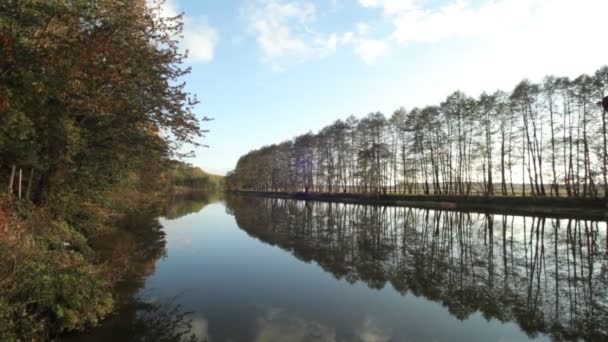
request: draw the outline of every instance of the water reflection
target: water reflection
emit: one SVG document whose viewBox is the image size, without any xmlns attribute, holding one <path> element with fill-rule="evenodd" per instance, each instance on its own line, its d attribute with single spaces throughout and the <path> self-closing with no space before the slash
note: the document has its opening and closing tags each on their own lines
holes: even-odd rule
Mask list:
<svg viewBox="0 0 608 342">
<path fill-rule="evenodd" d="M 166 200 L 163 210 L 163 216 L 169 220 L 174 220 L 192 213 L 196 213 L 202 210 L 207 205 L 221 200 L 223 197 L 223 193 L 211 192 L 213 193 L 196 191 L 184 194 L 174 195 Z"/>
<path fill-rule="evenodd" d="M 606 224 L 602 222 L 544 219 L 456 212 L 231 196 L 218 203 L 216 195 L 175 199 L 155 213 L 132 218 L 126 231 L 151 249 L 142 248 L 140 262 L 132 264 L 136 280 L 124 283 L 125 305 L 99 328 L 80 337 L 78 341 L 264 341 L 520 341 L 528 339 L 606 340 L 607 294 Z M 127 244 L 123 250 L 137 250 L 139 245 Z"/>
<path fill-rule="evenodd" d="M 334 330 L 317 322 L 305 320 L 299 317 L 293 315 L 282 309 L 273 308 L 268 310 L 261 316 L 257 319 L 256 336 L 253 340 L 257 342 L 268 341 L 283 341 L 287 342 L 304 341 L 314 341 L 325 342 L 336 341 L 336 334 Z"/>
<path fill-rule="evenodd" d="M 128 302 L 123 304 L 117 314 L 108 319 L 91 333 L 69 337 L 66 337 L 65 341 L 87 341 L 91 342 L 120 341 L 130 341 L 185 342 L 207 341 L 207 324 L 205 320 L 192 317 L 192 312 L 185 311 L 178 302 L 179 298 L 170 299 L 158 303 L 145 300 L 139 296 Z"/>
<path fill-rule="evenodd" d="M 574 220 L 439 211 L 398 207 L 389 207 L 229 196 L 227 200 L 227 212 L 234 215 L 239 226 L 250 235 L 266 243 L 279 246 L 305 262 L 314 261 L 337 279 L 344 279 L 353 284 L 360 281 L 373 289 L 381 289 L 390 284 L 402 295 L 410 293 L 440 303 L 455 317 L 462 321 L 479 312 L 487 319 L 516 323 L 531 338 L 545 333 L 558 340 L 608 340 L 608 274 L 606 223 Z M 281 310 L 267 314 L 261 340 L 278 340 L 271 337 L 285 329 L 293 334 L 293 340 L 309 340 L 306 336 L 297 335 L 300 330 L 316 334 L 312 340 L 335 340 L 332 329 L 282 316 Z M 358 340 L 386 341 L 391 339 L 392 329 L 382 329 L 370 318 L 362 322 L 355 332 Z"/>
<path fill-rule="evenodd" d="M 106 319 L 101 326 L 86 334 L 72 334 L 62 338 L 67 341 L 108 341 L 112 340 L 123 341 L 191 342 L 207 340 L 207 322 L 192 312 L 184 310 L 179 297 L 156 299 L 153 292 L 144 290 L 146 279 L 155 273 L 157 261 L 167 256 L 165 230 L 159 221 L 159 215 L 168 220 L 173 220 L 201 210 L 208 204 L 218 200 L 221 196 L 216 194 L 190 193 L 186 195 L 173 196 L 166 201 L 149 207 L 133 209 L 117 222 L 118 230 L 109 232 L 94 241 L 96 250 L 105 255 L 104 259 L 111 260 L 112 265 L 109 269 L 118 270 L 121 276 L 114 291 L 118 309 L 115 314 Z"/>
</svg>

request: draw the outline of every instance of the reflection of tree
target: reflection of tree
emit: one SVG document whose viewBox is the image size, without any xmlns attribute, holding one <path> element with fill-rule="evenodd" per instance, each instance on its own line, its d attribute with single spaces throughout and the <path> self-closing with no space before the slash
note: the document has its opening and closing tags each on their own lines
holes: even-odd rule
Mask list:
<svg viewBox="0 0 608 342">
<path fill-rule="evenodd" d="M 117 282 L 119 288 L 118 295 L 123 298 L 122 293 L 129 292 L 125 297 L 129 297 L 141 287 L 144 279 L 154 271 L 156 260 L 165 255 L 165 234 L 162 226 L 158 220 L 159 210 L 155 207 L 135 209 L 128 212 L 116 223 L 118 229 L 101 232 L 99 236 L 92 241 L 93 247 L 101 256 L 101 260 L 108 260 L 108 264 L 103 267 L 110 273 L 109 277 Z M 127 288 L 133 288 L 127 292 Z"/>
<path fill-rule="evenodd" d="M 337 278 L 351 282 L 364 281 L 370 288 L 381 289 L 388 282 L 403 295 L 409 292 L 441 303 L 456 317 L 463 319 L 479 311 L 488 319 L 517 322 L 522 329 L 531 336 L 545 332 L 558 339 L 608 340 L 606 324 L 608 317 L 608 263 L 606 259 L 606 223 L 598 222 L 439 211 L 398 207 L 387 207 L 352 204 L 309 202 L 290 200 L 232 196 L 227 199 L 228 212 L 233 213 L 240 227 L 249 234 L 267 243 L 279 246 L 305 261 L 313 260 Z"/>
<path fill-rule="evenodd" d="M 163 212 L 164 217 L 170 220 L 173 220 L 182 217 L 191 213 L 195 213 L 200 211 L 207 205 L 221 199 L 221 193 L 209 192 L 189 192 L 191 193 L 181 194 L 169 198 L 165 205 Z"/>
<path fill-rule="evenodd" d="M 190 313 L 185 312 L 172 301 L 161 303 L 146 302 L 137 298 L 137 294 L 144 285 L 145 279 L 154 271 L 157 260 L 165 255 L 165 234 L 158 218 L 161 211 L 167 211 L 165 208 L 152 207 L 144 209 L 138 209 L 125 214 L 117 224 L 120 229 L 109 232 L 95 240 L 95 249 L 105 255 L 104 260 L 111 260 L 111 264 L 107 265 L 107 269 L 115 273 L 118 281 L 115 292 L 119 306 L 115 315 L 109 318 L 99 327 L 81 336 L 65 337 L 69 341 L 105 341 L 116 340 L 141 341 L 195 341 L 207 337 L 195 332 L 193 320 L 188 318 Z M 208 196 L 204 201 L 198 197 L 203 206 L 210 201 Z M 196 202 L 197 198 L 191 197 L 182 201 Z"/>
<path fill-rule="evenodd" d="M 134 341 L 156 341 L 171 342 L 194 341 L 201 341 L 207 336 L 198 336 L 194 331 L 193 319 L 189 318 L 190 312 L 183 311 L 180 305 L 176 305 L 170 302 L 160 304 L 137 302 L 133 306 L 134 318 L 129 328 L 130 329 L 129 340 Z"/>
<path fill-rule="evenodd" d="M 206 332 L 195 326 L 197 321 L 191 317 L 192 313 L 184 311 L 180 305 L 175 304 L 176 298 L 162 303 L 152 303 L 137 299 L 134 299 L 122 307 L 118 314 L 108 319 L 102 326 L 85 336 L 77 336 L 66 339 L 73 342 L 80 341 L 110 341 L 114 340 L 168 342 L 188 342 L 203 341 L 207 339 Z"/>
</svg>

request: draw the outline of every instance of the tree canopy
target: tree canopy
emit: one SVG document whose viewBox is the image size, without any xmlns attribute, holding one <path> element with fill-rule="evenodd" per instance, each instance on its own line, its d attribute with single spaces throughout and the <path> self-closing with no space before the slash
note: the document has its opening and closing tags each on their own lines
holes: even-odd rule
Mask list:
<svg viewBox="0 0 608 342">
<path fill-rule="evenodd" d="M 185 56 L 178 49 L 177 39 L 182 29 L 181 17 L 165 18 L 160 16 L 159 4 L 150 7 L 145 1 L 81 0 L 76 1 L 56 0 L 7 0 L 0 4 L 0 124 L 0 164 L 4 173 L 12 165 L 31 171 L 33 176 L 33 198 L 37 204 L 59 204 L 75 197 L 91 198 L 104 193 L 134 175 L 158 171 L 164 160 L 177 155 L 183 143 L 193 143 L 202 132 L 197 119 L 192 110 L 197 101 L 186 90 L 180 78 L 190 71 L 181 65 Z"/>
</svg>

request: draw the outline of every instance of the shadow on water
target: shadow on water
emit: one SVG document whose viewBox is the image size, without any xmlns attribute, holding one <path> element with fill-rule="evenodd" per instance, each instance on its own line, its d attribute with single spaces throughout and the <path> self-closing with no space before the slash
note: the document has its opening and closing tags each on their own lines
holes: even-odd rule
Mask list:
<svg viewBox="0 0 608 342">
<path fill-rule="evenodd" d="M 229 195 L 226 199 L 227 212 L 235 217 L 239 227 L 251 236 L 271 245 L 276 245 L 306 262 L 314 261 L 337 279 L 345 279 L 350 283 L 363 282 L 371 289 L 381 289 L 389 284 L 404 296 L 409 293 L 440 303 L 456 318 L 463 321 L 478 311 L 487 319 L 516 323 L 530 337 L 546 334 L 557 340 L 608 340 L 608 268 L 606 222 L 441 211 L 424 209 L 304 201 Z"/>
</svg>

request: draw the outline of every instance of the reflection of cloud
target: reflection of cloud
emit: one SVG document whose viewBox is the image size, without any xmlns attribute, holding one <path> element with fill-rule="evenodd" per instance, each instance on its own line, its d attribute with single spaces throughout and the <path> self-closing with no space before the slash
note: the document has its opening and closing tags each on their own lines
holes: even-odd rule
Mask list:
<svg viewBox="0 0 608 342">
<path fill-rule="evenodd" d="M 206 319 L 202 318 L 194 318 L 191 322 L 191 328 L 190 333 L 195 336 L 198 340 L 206 341 L 210 341 L 212 339 L 209 337 L 208 328 L 208 322 Z"/>
<path fill-rule="evenodd" d="M 258 332 L 254 341 L 258 342 L 277 341 L 287 342 L 312 341 L 336 341 L 336 335 L 335 331 L 316 322 L 307 321 L 295 316 L 289 314 L 280 309 L 270 309 L 266 314 L 258 319 Z"/>
<path fill-rule="evenodd" d="M 191 247 L 193 241 L 191 237 L 183 236 L 184 237 L 177 236 L 172 238 L 167 238 L 167 242 L 171 247 L 173 249 L 178 249 L 176 248 L 182 249 L 186 249 L 190 247 Z"/>
<path fill-rule="evenodd" d="M 209 335 L 209 326 L 208 322 L 205 318 L 199 317 L 191 318 L 187 315 L 185 316 L 178 313 L 177 319 L 180 324 L 173 326 L 175 334 L 181 337 L 176 341 L 213 341 Z M 164 339 L 157 339 L 160 340 L 164 341 Z M 172 341 L 175 339 L 169 339 Z"/>
<path fill-rule="evenodd" d="M 392 329 L 383 329 L 377 326 L 377 323 L 369 316 L 364 319 L 362 323 L 357 329 L 355 334 L 360 341 L 367 342 L 385 342 L 390 340 L 392 335 Z"/>
</svg>

